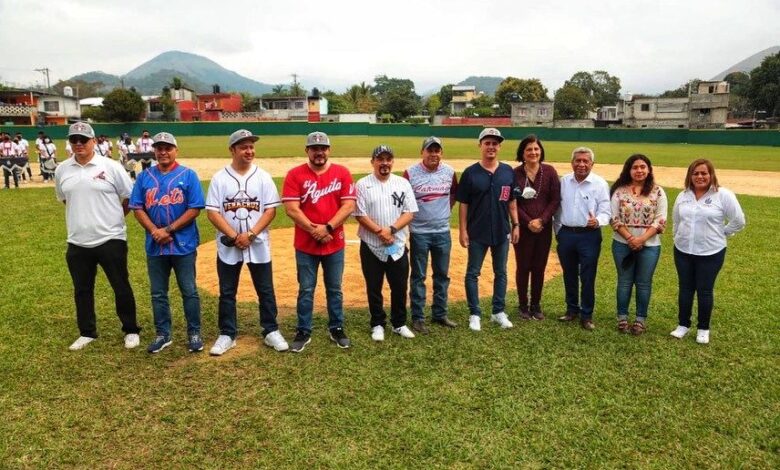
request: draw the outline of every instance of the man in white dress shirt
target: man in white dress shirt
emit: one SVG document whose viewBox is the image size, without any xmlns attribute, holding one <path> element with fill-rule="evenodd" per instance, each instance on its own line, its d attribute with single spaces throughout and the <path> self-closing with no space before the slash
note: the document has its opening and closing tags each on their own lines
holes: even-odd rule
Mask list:
<svg viewBox="0 0 780 470">
<path fill-rule="evenodd" d="M 558 317 L 560 321 L 570 322 L 579 318 L 581 327 L 587 330 L 594 330 L 593 316 L 595 301 L 595 281 L 602 240 L 601 227 L 609 224 L 611 215 L 609 188 L 605 180 L 592 172 L 595 158 L 593 151 L 585 146 L 573 149 L 571 164 L 574 171 L 561 177 L 561 206 L 555 217 L 554 226 L 558 243 L 557 252 L 563 272 L 567 310 L 565 315 Z"/>
</svg>

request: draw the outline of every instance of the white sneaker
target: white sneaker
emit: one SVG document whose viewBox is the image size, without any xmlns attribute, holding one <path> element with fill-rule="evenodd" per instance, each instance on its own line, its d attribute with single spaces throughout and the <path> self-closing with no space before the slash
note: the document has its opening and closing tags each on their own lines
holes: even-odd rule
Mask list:
<svg viewBox="0 0 780 470">
<path fill-rule="evenodd" d="M 700 344 L 708 344 L 709 342 L 709 335 L 710 331 L 708 330 L 697 330 L 696 342 Z"/>
<path fill-rule="evenodd" d="M 410 339 L 415 337 L 414 333 L 405 325 L 402 326 L 398 328 L 393 328 L 393 333 L 397 334 L 404 338 Z"/>
<path fill-rule="evenodd" d="M 384 331 L 384 327 L 380 325 L 379 325 L 372 327 L 372 331 L 371 336 L 372 340 L 377 341 L 377 342 L 384 341 L 385 337 Z"/>
<path fill-rule="evenodd" d="M 138 347 L 140 343 L 140 338 L 138 334 L 126 334 L 124 338 L 124 344 L 125 348 L 130 349 L 132 349 Z"/>
<path fill-rule="evenodd" d="M 96 339 L 94 338 L 81 336 L 76 340 L 69 346 L 69 350 L 74 351 L 80 350 L 90 343 Z"/>
<path fill-rule="evenodd" d="M 682 326 L 678 325 L 675 330 L 670 333 L 670 335 L 678 339 L 683 339 L 681 338 L 685 337 L 689 330 L 689 328 L 687 327 Z"/>
<path fill-rule="evenodd" d="M 220 335 L 215 342 L 213 346 L 210 350 L 210 355 L 216 356 L 220 356 L 229 350 L 235 347 L 236 341 L 230 338 L 230 336 L 224 335 Z"/>
<path fill-rule="evenodd" d="M 480 325 L 481 320 L 480 316 L 476 315 L 470 315 L 469 318 L 469 328 L 474 331 L 481 331 L 481 323 Z"/>
<path fill-rule="evenodd" d="M 501 328 L 506 329 L 512 328 L 513 326 L 512 322 L 508 318 L 505 312 L 501 312 L 499 313 L 491 315 L 491 321 L 497 323 Z"/>
<path fill-rule="evenodd" d="M 264 339 L 264 344 L 274 349 L 279 352 L 287 351 L 289 348 L 289 346 L 280 332 L 277 330 L 267 334 Z"/>
</svg>

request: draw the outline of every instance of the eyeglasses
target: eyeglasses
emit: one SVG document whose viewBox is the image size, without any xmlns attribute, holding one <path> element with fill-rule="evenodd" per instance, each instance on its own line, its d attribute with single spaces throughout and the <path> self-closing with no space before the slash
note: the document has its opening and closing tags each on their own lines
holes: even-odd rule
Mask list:
<svg viewBox="0 0 780 470">
<path fill-rule="evenodd" d="M 80 144 L 82 145 L 87 143 L 90 139 L 85 136 L 76 135 L 68 137 L 68 141 L 72 144 Z"/>
</svg>

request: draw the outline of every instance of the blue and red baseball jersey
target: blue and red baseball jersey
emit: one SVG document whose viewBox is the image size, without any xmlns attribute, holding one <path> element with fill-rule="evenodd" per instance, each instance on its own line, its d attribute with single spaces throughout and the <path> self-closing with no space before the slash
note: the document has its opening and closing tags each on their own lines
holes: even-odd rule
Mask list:
<svg viewBox="0 0 780 470">
<path fill-rule="evenodd" d="M 170 224 L 183 215 L 186 210 L 196 208 L 201 209 L 205 207 L 205 201 L 201 185 L 197 175 L 193 170 L 177 164 L 174 168 L 166 174 L 161 173 L 157 166 L 151 167 L 139 175 L 133 188 L 129 203 L 131 209 L 143 209 L 157 227 L 164 227 Z M 147 231 L 145 246 L 147 254 L 151 256 L 172 255 L 186 255 L 196 251 L 199 244 L 199 234 L 197 225 L 194 221 L 188 225 L 179 229 L 172 234 L 172 242 L 161 245 L 155 242 Z"/>
</svg>

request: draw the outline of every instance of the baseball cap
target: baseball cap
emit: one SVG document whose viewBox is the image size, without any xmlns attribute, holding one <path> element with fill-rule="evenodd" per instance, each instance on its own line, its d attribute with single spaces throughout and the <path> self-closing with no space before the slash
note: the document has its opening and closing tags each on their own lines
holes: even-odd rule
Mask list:
<svg viewBox="0 0 780 470">
<path fill-rule="evenodd" d="M 424 140 L 421 149 L 421 151 L 426 149 L 432 145 L 436 144 L 437 145 L 443 148 L 442 142 L 440 138 L 434 136 L 430 136 Z"/>
<path fill-rule="evenodd" d="M 306 147 L 318 145 L 321 146 L 330 146 L 329 136 L 322 132 L 316 131 L 308 134 L 307 138 Z"/>
<path fill-rule="evenodd" d="M 68 137 L 75 135 L 80 135 L 91 139 L 95 138 L 95 134 L 93 129 L 88 123 L 84 122 L 76 122 L 69 127 Z"/>
<path fill-rule="evenodd" d="M 229 138 L 229 147 L 232 147 L 241 141 L 246 140 L 252 140 L 252 142 L 256 142 L 260 138 L 254 135 L 249 131 L 244 129 L 240 129 L 232 133 Z"/>
<path fill-rule="evenodd" d="M 156 134 L 153 138 L 153 142 L 152 146 L 154 147 L 159 143 L 165 143 L 177 147 L 177 142 L 175 138 L 172 134 L 165 132 L 161 132 Z"/>
<path fill-rule="evenodd" d="M 394 154 L 392 149 L 389 146 L 385 145 L 380 145 L 373 149 L 371 158 L 373 159 L 377 157 L 382 154 L 388 154 L 392 157 L 394 158 Z"/>
<path fill-rule="evenodd" d="M 499 130 L 495 128 L 485 128 L 480 132 L 478 140 L 480 142 L 487 137 L 493 137 L 497 139 L 501 142 L 504 140 Z"/>
</svg>

